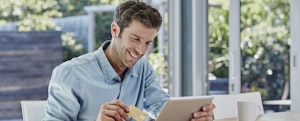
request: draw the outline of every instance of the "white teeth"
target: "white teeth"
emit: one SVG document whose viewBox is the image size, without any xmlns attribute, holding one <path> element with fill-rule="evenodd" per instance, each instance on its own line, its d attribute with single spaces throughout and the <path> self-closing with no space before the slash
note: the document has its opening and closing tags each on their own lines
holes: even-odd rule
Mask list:
<svg viewBox="0 0 300 121">
<path fill-rule="evenodd" d="M 133 53 L 134 52 L 129 51 L 130 55 L 134 57 L 135 58 L 137 58 L 139 56 Z"/>
</svg>

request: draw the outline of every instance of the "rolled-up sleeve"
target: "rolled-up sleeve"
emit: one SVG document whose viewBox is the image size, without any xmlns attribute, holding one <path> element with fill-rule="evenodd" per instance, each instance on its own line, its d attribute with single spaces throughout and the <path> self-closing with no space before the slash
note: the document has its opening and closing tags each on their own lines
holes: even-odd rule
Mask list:
<svg viewBox="0 0 300 121">
<path fill-rule="evenodd" d="M 67 121 L 75 121 L 77 118 L 78 113 L 80 109 L 80 105 L 78 96 L 80 91 L 80 82 L 76 79 L 76 75 L 73 74 L 71 70 L 66 68 L 62 66 L 57 66 L 53 71 L 49 85 L 48 92 L 48 96 L 46 109 L 45 114 L 44 121 L 51 121 L 55 120 L 60 121 L 58 120 Z"/>
</svg>

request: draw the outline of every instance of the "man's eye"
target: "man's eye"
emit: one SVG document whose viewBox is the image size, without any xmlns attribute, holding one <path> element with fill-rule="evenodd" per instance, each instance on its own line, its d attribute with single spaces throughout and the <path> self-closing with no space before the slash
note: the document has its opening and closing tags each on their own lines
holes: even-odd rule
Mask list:
<svg viewBox="0 0 300 121">
<path fill-rule="evenodd" d="M 149 45 L 147 46 L 151 45 L 151 42 L 146 42 L 146 45 Z"/>
<path fill-rule="evenodd" d="M 137 38 L 132 38 L 132 40 L 136 41 L 140 40 Z"/>
</svg>

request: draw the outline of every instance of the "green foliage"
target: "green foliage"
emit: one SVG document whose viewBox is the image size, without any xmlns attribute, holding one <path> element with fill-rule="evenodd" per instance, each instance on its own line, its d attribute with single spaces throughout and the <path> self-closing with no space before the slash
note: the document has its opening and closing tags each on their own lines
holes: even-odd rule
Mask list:
<svg viewBox="0 0 300 121">
<path fill-rule="evenodd" d="M 99 0 L 56 0 L 58 3 L 60 7 L 59 9 L 63 14 L 64 18 L 66 16 L 71 16 L 82 15 L 86 14 L 86 13 L 83 8 L 84 6 L 97 5 L 104 4 Z"/>
<path fill-rule="evenodd" d="M 73 16 L 86 14 L 83 8 L 85 6 L 99 5 L 108 4 L 113 4 L 117 2 L 121 2 L 126 0 L 121 0 L 117 1 L 113 0 L 69 0 L 1 0 L 0 9 L 0 25 L 9 22 L 17 22 L 18 31 L 36 31 L 55 30 L 56 26 L 51 20 L 51 18 L 65 17 L 69 16 Z M 102 44 L 103 41 L 110 39 L 110 25 L 112 21 L 113 15 L 111 12 L 107 13 L 103 13 L 99 12 L 96 16 L 96 38 L 98 46 Z M 75 57 L 84 53 L 84 48 L 80 49 L 76 48 L 83 42 L 77 40 L 74 35 L 68 33 L 64 34 L 66 35 L 62 35 L 63 44 L 64 48 L 64 60 L 68 60 L 72 57 Z"/>
<path fill-rule="evenodd" d="M 252 85 L 252 90 L 254 86 L 258 90 L 264 89 L 266 94 L 265 99 L 280 99 L 283 91 L 284 84 L 284 80 L 289 82 L 289 45 L 288 41 L 290 37 L 289 26 L 289 1 L 271 0 L 258 1 L 254 0 L 242 0 L 241 15 L 246 15 L 241 17 L 241 26 L 241 44 L 243 61 L 242 72 L 242 84 L 248 83 Z"/>
<path fill-rule="evenodd" d="M 29 16 L 23 19 L 17 23 L 18 29 L 18 31 L 40 31 L 51 30 L 55 30 L 56 25 L 55 24 L 49 17 L 36 15 L 29 15 Z"/>
<path fill-rule="evenodd" d="M 216 5 L 216 7 L 212 7 L 209 9 L 209 13 L 210 13 L 208 17 L 209 25 L 209 49 L 210 47 L 209 56 L 210 60 L 209 61 L 209 69 L 211 73 L 218 77 L 228 77 L 228 70 L 229 62 L 228 51 L 229 53 L 228 47 L 229 49 L 228 40 L 229 33 L 228 18 L 228 12 L 229 6 L 223 1 L 218 1 L 214 0 L 216 1 L 210 1 L 213 3 L 209 3 Z"/>
<path fill-rule="evenodd" d="M 57 1 L 59 5 L 60 6 L 59 11 L 61 11 L 63 16 L 68 16 L 81 15 L 86 14 L 86 13 L 83 8 L 85 6 L 101 5 L 110 4 L 114 4 L 125 1 L 127 0 L 78 0 L 57 0 Z M 110 26 L 113 19 L 113 12 L 97 12 L 96 15 L 95 20 L 96 18 L 96 48 L 97 48 L 105 41 L 111 39 L 110 30 Z"/>
<path fill-rule="evenodd" d="M 74 33 L 64 33 L 66 34 L 62 34 L 61 39 L 62 39 L 63 51 L 63 61 L 66 61 L 72 59 L 74 57 L 80 56 L 81 55 L 85 53 L 85 50 L 84 50 L 82 41 L 77 39 L 76 38 Z"/>
<path fill-rule="evenodd" d="M 59 6 L 59 11 L 62 12 L 63 16 L 71 16 L 82 15 L 86 14 L 86 13 L 83 8 L 85 6 L 99 5 L 110 4 L 116 4 L 117 2 L 121 2 L 126 0 L 56 0 Z"/>
<path fill-rule="evenodd" d="M 156 72 L 157 74 L 166 76 L 167 74 L 167 69 L 166 71 L 167 66 L 167 62 L 165 61 L 164 56 L 162 53 L 151 53 L 148 55 L 148 59 L 151 64 L 152 64 L 153 68 Z"/>
<path fill-rule="evenodd" d="M 111 38 L 111 30 L 110 32 L 111 23 L 113 20 L 113 12 L 106 12 L 104 13 L 97 13 L 96 16 L 96 33 L 100 33 L 98 34 L 96 34 L 96 48 L 100 47 L 104 41 L 112 39 Z"/>
<path fill-rule="evenodd" d="M 165 59 L 163 54 L 161 53 L 151 53 L 148 55 L 148 59 L 150 63 L 155 71 L 159 76 L 160 77 L 159 81 L 161 85 L 165 88 L 167 88 L 167 79 L 168 75 L 167 66 L 168 65 L 166 60 Z"/>
<path fill-rule="evenodd" d="M 289 45 L 288 41 L 290 37 L 289 26 L 289 1 L 279 0 L 241 0 L 241 36 L 242 74 L 241 72 L 243 91 L 260 91 L 262 94 L 264 99 L 279 99 L 281 95 L 284 84 L 284 81 L 289 81 Z M 210 54 L 209 52 L 210 60 L 209 62 L 210 66 L 210 72 L 219 77 L 228 77 L 228 31 L 229 33 L 228 24 L 228 7 L 229 1 L 219 0 L 212 0 L 210 2 L 216 5 L 221 5 L 218 7 L 211 7 L 209 10 L 209 32 Z"/>
<path fill-rule="evenodd" d="M 56 1 L 52 0 L 1 0 L 2 4 L 0 4 L 0 18 L 6 18 L 2 20 L 3 24 L 5 22 L 18 22 L 17 27 L 18 27 L 18 31 L 37 31 L 54 30 L 55 26 L 53 22 L 51 22 L 50 18 L 57 17 L 61 17 L 61 13 L 58 10 L 59 7 Z"/>
</svg>

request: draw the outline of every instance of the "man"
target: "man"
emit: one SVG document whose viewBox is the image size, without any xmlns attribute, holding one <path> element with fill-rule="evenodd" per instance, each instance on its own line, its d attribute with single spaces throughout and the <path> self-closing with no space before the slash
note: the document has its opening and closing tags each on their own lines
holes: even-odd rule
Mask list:
<svg viewBox="0 0 300 121">
<path fill-rule="evenodd" d="M 60 65 L 54 69 L 49 85 L 49 96 L 47 101 L 46 114 L 44 120 L 80 120 L 115 121 L 130 120 L 127 114 L 129 112 L 128 105 L 132 104 L 141 109 L 146 110 L 151 117 L 156 118 L 169 98 L 168 94 L 162 90 L 157 81 L 157 77 L 152 67 L 147 60 L 147 58 L 143 56 L 149 48 L 161 24 L 162 19 L 158 11 L 145 3 L 136 1 L 128 1 L 118 6 L 114 14 L 114 20 L 111 25 L 111 29 L 112 41 L 106 41 L 97 51 L 73 59 Z M 215 108 L 214 103 L 201 108 L 198 112 L 191 114 L 191 120 L 212 120 L 212 110 Z"/>
</svg>

